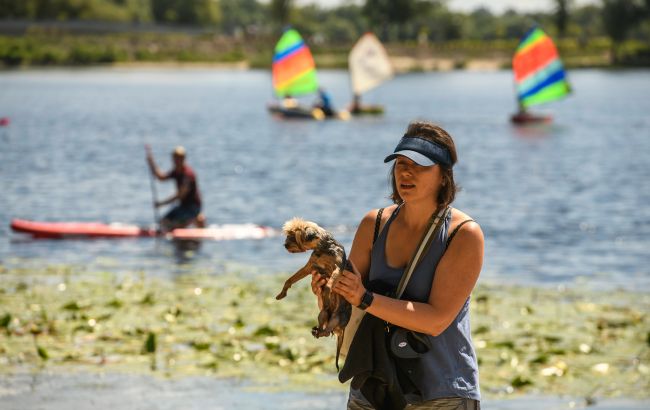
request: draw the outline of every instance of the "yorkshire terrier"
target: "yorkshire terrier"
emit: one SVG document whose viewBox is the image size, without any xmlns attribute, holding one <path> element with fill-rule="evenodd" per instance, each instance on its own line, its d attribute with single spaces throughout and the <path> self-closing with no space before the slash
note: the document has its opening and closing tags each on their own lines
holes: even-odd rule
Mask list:
<svg viewBox="0 0 650 410">
<path fill-rule="evenodd" d="M 314 249 L 306 265 L 287 279 L 282 290 L 275 298 L 279 300 L 285 297 L 289 288 L 296 282 L 310 275 L 313 270 L 317 272 L 328 281 L 322 288 L 322 292 L 319 296 L 322 308 L 318 316 L 318 326 L 312 329 L 312 335 L 317 338 L 324 336 L 329 336 L 333 333 L 337 335 L 337 357 L 343 338 L 344 329 L 350 319 L 351 311 L 351 306 L 344 297 L 333 291 L 332 289 L 342 273 L 346 263 L 344 247 L 334 239 L 331 233 L 322 228 L 315 223 L 298 218 L 295 218 L 286 222 L 283 227 L 286 238 L 284 246 L 291 253 L 303 252 Z"/>
</svg>

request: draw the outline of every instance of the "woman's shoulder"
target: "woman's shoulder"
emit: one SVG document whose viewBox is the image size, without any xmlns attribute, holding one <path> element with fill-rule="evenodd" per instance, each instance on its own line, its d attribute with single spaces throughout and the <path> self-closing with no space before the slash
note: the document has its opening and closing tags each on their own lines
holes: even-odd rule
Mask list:
<svg viewBox="0 0 650 410">
<path fill-rule="evenodd" d="M 452 224 L 457 221 L 459 223 L 463 221 L 470 220 L 474 221 L 474 220 L 470 215 L 463 211 L 453 207 L 451 208 L 452 220 Z"/>
<path fill-rule="evenodd" d="M 358 231 L 368 236 L 368 237 L 372 237 L 376 228 L 377 218 L 381 210 L 381 217 L 379 221 L 379 228 L 380 230 L 396 209 L 398 205 L 393 204 L 384 208 L 378 208 L 369 210 L 363 217 L 358 227 Z"/>
<path fill-rule="evenodd" d="M 372 209 L 365 214 L 360 224 L 374 226 L 377 220 L 377 218 L 381 210 L 381 223 L 383 224 L 393 213 L 398 206 L 397 204 L 395 204 L 382 208 Z"/>
<path fill-rule="evenodd" d="M 455 235 L 459 240 L 461 236 L 468 239 L 482 240 L 483 236 L 481 228 L 477 221 L 468 214 L 456 208 L 452 208 L 452 217 L 449 229 L 450 236 Z"/>
</svg>

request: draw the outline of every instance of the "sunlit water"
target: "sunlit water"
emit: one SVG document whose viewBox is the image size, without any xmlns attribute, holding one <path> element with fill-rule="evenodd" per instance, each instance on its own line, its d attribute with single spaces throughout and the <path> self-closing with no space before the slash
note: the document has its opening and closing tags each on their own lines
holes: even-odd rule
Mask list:
<svg viewBox="0 0 650 410">
<path fill-rule="evenodd" d="M 552 125 L 516 129 L 507 120 L 515 107 L 510 72 L 417 73 L 400 76 L 369 94 L 365 100 L 386 105 L 385 117 L 322 122 L 277 120 L 268 114 L 264 105 L 272 99 L 270 73 L 263 71 L 85 69 L 0 72 L 0 117 L 10 117 L 11 125 L 0 129 L 0 261 L 7 266 L 44 266 L 57 263 L 110 271 L 142 270 L 151 275 L 168 276 L 193 271 L 217 274 L 233 268 L 254 275 L 297 270 L 307 256 L 287 254 L 279 237 L 256 241 L 204 242 L 196 249 L 180 248 L 167 241 L 150 239 L 108 240 L 31 240 L 12 233 L 8 227 L 12 218 L 52 221 L 95 221 L 152 224 L 153 214 L 143 143 L 152 143 L 160 168 L 170 167 L 169 151 L 180 143 L 188 149 L 188 160 L 197 172 L 209 223 L 257 223 L 278 228 L 289 218 L 300 215 L 333 230 L 344 245 L 349 246 L 358 221 L 369 209 L 388 205 L 388 170 L 382 158 L 392 150 L 411 119 L 426 119 L 438 122 L 454 136 L 460 156 L 455 175 L 463 189 L 454 204 L 480 222 L 486 237 L 486 257 L 481 279 L 485 282 L 650 289 L 650 115 L 650 71 L 574 71 L 569 74 L 575 93 L 570 98 L 543 108 L 555 117 Z M 345 71 L 322 71 L 319 78 L 340 107 L 348 102 L 348 77 Z M 157 185 L 159 198 L 173 194 L 173 183 Z"/>
</svg>

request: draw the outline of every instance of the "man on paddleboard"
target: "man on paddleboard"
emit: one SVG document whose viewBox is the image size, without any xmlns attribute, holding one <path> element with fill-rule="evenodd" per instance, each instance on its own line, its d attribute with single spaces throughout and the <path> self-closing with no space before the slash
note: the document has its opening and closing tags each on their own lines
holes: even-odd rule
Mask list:
<svg viewBox="0 0 650 410">
<path fill-rule="evenodd" d="M 165 232 L 178 228 L 183 228 L 193 224 L 201 228 L 205 227 L 205 218 L 201 211 L 201 199 L 198 187 L 196 176 L 192 168 L 185 163 L 186 155 L 185 149 L 181 146 L 177 146 L 172 153 L 172 157 L 174 168 L 166 173 L 161 172 L 156 165 L 150 147 L 146 145 L 147 161 L 152 173 L 160 181 L 173 179 L 176 183 L 177 190 L 176 194 L 165 200 L 157 201 L 153 204 L 157 207 L 163 206 L 175 202 L 179 202 L 160 221 L 160 229 Z"/>
</svg>

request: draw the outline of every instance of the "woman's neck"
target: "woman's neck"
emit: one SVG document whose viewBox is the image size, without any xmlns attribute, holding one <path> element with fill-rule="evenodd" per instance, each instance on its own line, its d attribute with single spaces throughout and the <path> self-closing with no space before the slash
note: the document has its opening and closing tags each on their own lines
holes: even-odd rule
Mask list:
<svg viewBox="0 0 650 410">
<path fill-rule="evenodd" d="M 402 210 L 400 213 L 403 218 L 403 223 L 408 227 L 412 229 L 421 229 L 427 225 L 433 213 L 437 210 L 438 206 L 434 201 L 413 201 L 404 203 Z"/>
</svg>

